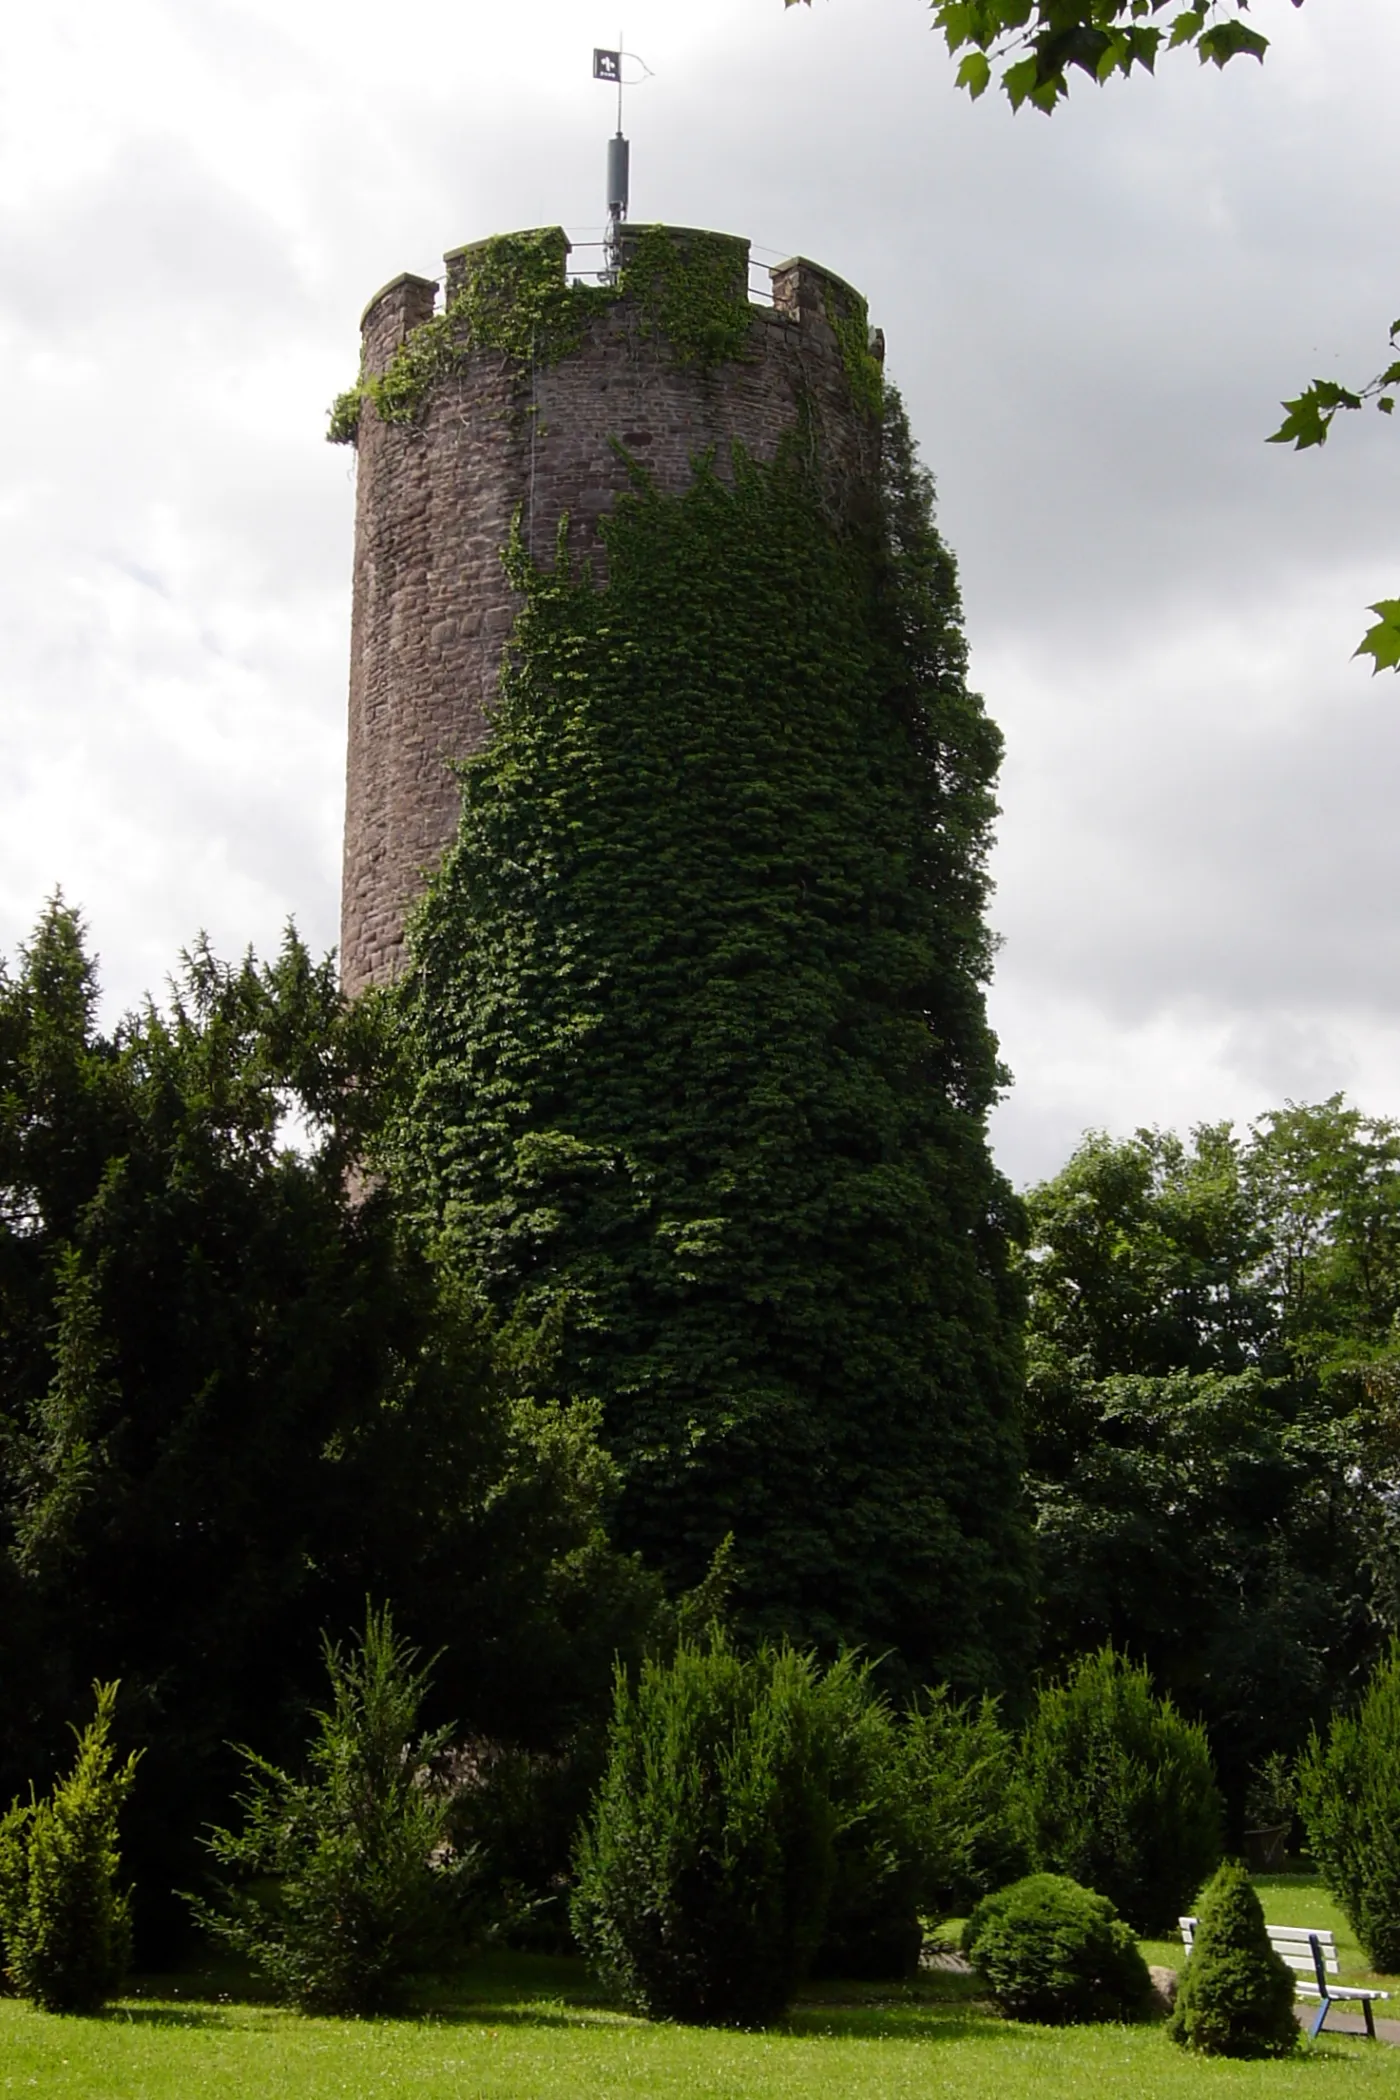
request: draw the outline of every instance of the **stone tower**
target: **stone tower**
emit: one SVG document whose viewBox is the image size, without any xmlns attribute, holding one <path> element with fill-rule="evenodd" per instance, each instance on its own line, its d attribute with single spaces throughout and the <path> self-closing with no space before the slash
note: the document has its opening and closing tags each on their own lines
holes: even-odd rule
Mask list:
<svg viewBox="0 0 1400 2100">
<path fill-rule="evenodd" d="M 639 467 L 665 491 L 686 486 L 696 457 L 709 454 L 722 474 L 736 444 L 769 461 L 786 433 L 807 432 L 832 504 L 844 511 L 868 502 L 879 466 L 879 337 L 869 335 L 864 300 L 834 274 L 799 257 L 771 269 L 772 304 L 750 299 L 748 241 L 689 229 L 625 226 L 617 281 L 599 286 L 568 282 L 569 242 L 559 228 L 489 240 L 448 253 L 443 305 L 434 281 L 404 274 L 378 292 L 363 314 L 361 382 L 337 405 L 331 435 L 357 442 L 358 459 L 341 954 L 342 981 L 349 994 L 392 977 L 402 960 L 404 914 L 454 834 L 460 795 L 453 765 L 478 750 L 489 733 L 490 703 L 516 608 L 500 557 L 514 526 L 536 559 L 550 562 L 565 513 L 570 557 L 603 567 L 599 522 Z"/>
</svg>

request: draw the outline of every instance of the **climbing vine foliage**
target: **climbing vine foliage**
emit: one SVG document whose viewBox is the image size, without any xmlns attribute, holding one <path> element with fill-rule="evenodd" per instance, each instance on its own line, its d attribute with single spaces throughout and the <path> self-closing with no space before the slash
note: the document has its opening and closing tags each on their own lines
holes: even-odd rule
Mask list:
<svg viewBox="0 0 1400 2100">
<path fill-rule="evenodd" d="M 549 569 L 511 549 L 509 571 L 524 600 L 487 752 L 464 767 L 461 832 L 416 919 L 412 967 L 398 993 L 410 1089 L 393 1144 L 395 1171 L 503 1309 L 559 1322 L 561 1382 L 597 1396 L 625 1478 L 622 1532 L 681 1583 L 733 1532 L 751 1622 L 827 1645 L 849 1639 L 901 1654 L 912 1671 L 985 1684 L 1015 1674 L 1022 1630 L 1023 1562 L 1015 1492 L 1016 1315 L 1006 1270 L 1008 1194 L 989 1162 L 983 1120 L 1001 1077 L 984 1013 L 986 856 L 1000 738 L 965 682 L 956 585 L 897 399 L 890 400 L 877 515 L 858 525 L 833 523 L 798 442 L 769 467 L 744 457 L 701 465 L 688 491 L 667 496 L 640 477 L 606 522 L 607 583 L 571 568 L 565 539 Z"/>
</svg>

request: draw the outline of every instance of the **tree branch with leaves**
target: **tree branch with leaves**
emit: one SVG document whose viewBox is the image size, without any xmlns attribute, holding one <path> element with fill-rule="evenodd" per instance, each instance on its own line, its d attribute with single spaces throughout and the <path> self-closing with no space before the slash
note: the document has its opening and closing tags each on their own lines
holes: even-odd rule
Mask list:
<svg viewBox="0 0 1400 2100">
<path fill-rule="evenodd" d="M 1015 110 L 1027 104 L 1049 114 L 1068 94 L 1076 70 L 1100 85 L 1115 75 L 1130 76 L 1136 67 L 1152 75 L 1162 52 L 1193 49 L 1202 63 L 1222 67 L 1241 55 L 1263 61 L 1271 40 L 1242 18 L 1250 13 L 1250 0 L 1208 0 L 1183 7 L 1178 0 L 930 0 L 934 22 L 958 63 L 957 82 L 975 100 L 985 94 L 995 75 Z M 1383 414 L 1393 412 L 1392 387 L 1400 386 L 1400 360 L 1393 360 L 1366 385 L 1350 389 L 1335 381 L 1317 380 L 1285 405 L 1286 419 L 1268 441 L 1291 443 L 1300 450 L 1324 443 L 1336 412 L 1361 408 L 1373 399 Z M 1374 658 L 1373 668 L 1400 671 L 1400 598 L 1380 600 L 1369 608 L 1378 617 L 1353 653 Z M 1390 330 L 1392 351 L 1400 338 L 1399 321 Z M 785 6 L 810 5 L 810 0 L 784 0 Z"/>
<path fill-rule="evenodd" d="M 1298 451 L 1324 445 L 1334 419 L 1341 410 L 1356 411 L 1373 401 L 1380 412 L 1390 416 L 1396 407 L 1393 389 L 1400 385 L 1400 358 L 1395 357 L 1367 383 L 1354 390 L 1328 379 L 1317 379 L 1296 398 L 1284 401 L 1285 420 L 1267 442 L 1292 444 Z M 1400 598 L 1379 600 L 1369 608 L 1379 618 L 1363 637 L 1354 654 L 1374 657 L 1373 675 L 1384 667 L 1400 672 Z M 1400 347 L 1400 318 L 1392 322 L 1388 339 L 1392 353 Z"/>
</svg>

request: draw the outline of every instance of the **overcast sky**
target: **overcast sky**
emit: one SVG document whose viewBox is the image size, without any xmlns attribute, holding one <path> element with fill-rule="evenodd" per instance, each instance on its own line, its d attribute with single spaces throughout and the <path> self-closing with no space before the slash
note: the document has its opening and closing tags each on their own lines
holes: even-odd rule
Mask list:
<svg viewBox="0 0 1400 2100">
<path fill-rule="evenodd" d="M 1000 1159 L 1018 1183 L 1055 1169 L 1086 1126 L 1187 1125 L 1344 1089 L 1373 1112 L 1400 1114 L 1400 681 L 1349 660 L 1372 599 L 1400 594 L 1400 435 L 1372 413 L 1308 456 L 1263 444 L 1282 398 L 1314 376 L 1369 377 L 1400 304 L 1400 9 L 1393 0 L 1256 0 L 1252 19 L 1276 40 L 1265 67 L 1165 63 L 1159 81 L 1080 90 L 1052 121 L 961 96 L 921 0 L 628 0 L 625 36 L 656 76 L 629 98 L 634 214 L 748 234 L 761 260 L 805 252 L 864 289 L 940 491 L 942 528 L 960 558 L 975 676 L 1007 738 L 994 919 L 1004 938 L 992 1006 L 1016 1084 L 994 1127 Z M 112 1015 L 162 983 L 199 928 L 226 954 L 272 948 L 288 915 L 318 950 L 336 938 L 354 459 L 322 442 L 327 404 L 356 372 L 358 314 L 374 289 L 404 268 L 438 275 L 442 250 L 496 231 L 552 222 L 596 239 L 611 97 L 591 80 L 591 50 L 618 27 L 577 0 L 177 0 L 9 0 L 0 99 L 0 662 L 0 948 L 12 954 L 55 885 L 86 912 Z"/>
</svg>

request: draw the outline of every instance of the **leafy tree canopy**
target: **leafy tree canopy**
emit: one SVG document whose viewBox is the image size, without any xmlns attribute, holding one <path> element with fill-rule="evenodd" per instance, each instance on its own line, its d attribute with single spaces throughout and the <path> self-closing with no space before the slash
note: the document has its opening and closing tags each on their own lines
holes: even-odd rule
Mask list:
<svg viewBox="0 0 1400 2100">
<path fill-rule="evenodd" d="M 999 67 L 1001 86 L 1015 108 L 1027 103 L 1048 112 L 1069 93 L 1070 77 L 1076 69 L 1097 82 L 1140 68 L 1151 73 L 1162 51 L 1193 48 L 1201 61 L 1221 67 L 1240 55 L 1263 59 L 1269 40 L 1242 18 L 1249 13 L 1250 0 L 1201 0 L 1199 5 L 1183 5 L 1181 0 L 931 0 L 934 21 L 959 63 L 958 81 L 975 99 L 985 92 Z"/>
<path fill-rule="evenodd" d="M 1242 1138 L 1225 1126 L 1203 1126 L 1188 1141 L 1150 1130 L 1124 1141 L 1091 1135 L 1061 1173 L 1030 1194 L 1027 1434 L 1042 1576 L 1042 1617 L 1052 1648 L 1066 1658 L 1104 1638 L 1144 1659 L 1181 1706 L 1206 1718 L 1228 1788 L 1238 1805 L 1248 1768 L 1273 1747 L 1293 1747 L 1369 1662 L 1399 1606 L 1394 1486 L 1400 1458 L 1400 1129 L 1333 1100 L 1269 1114 Z"/>
<path fill-rule="evenodd" d="M 394 1596 L 407 1627 L 452 1655 L 438 1682 L 447 1710 L 477 1729 L 552 1742 L 607 1692 L 613 1650 L 637 1651 L 657 1589 L 606 1543 L 616 1470 L 597 1443 L 592 1409 L 534 1399 L 530 1339 L 502 1337 L 467 1286 L 445 1274 L 381 1188 L 354 1188 L 349 1172 L 381 1109 L 382 1037 L 372 1004 L 344 1005 L 329 962 L 315 963 L 291 933 L 273 964 L 223 965 L 202 945 L 187 956 L 169 1002 L 99 1029 L 96 978 L 76 914 L 55 902 L 0 991 L 0 1796 L 45 1779 L 91 1678 L 121 1676 L 123 1736 L 148 1747 L 129 1838 L 138 1882 L 158 1895 L 195 1877 L 188 1853 L 198 1822 L 225 1807 L 232 1737 L 279 1756 L 293 1749 L 312 1684 L 318 1629 L 352 1620 L 369 1590 Z"/>
<path fill-rule="evenodd" d="M 1163 51 L 1194 50 L 1201 61 L 1221 67 L 1243 55 L 1263 62 L 1270 40 L 1245 20 L 1251 0 L 1200 0 L 1194 5 L 1177 0 L 930 0 L 934 21 L 958 63 L 957 82 L 976 100 L 988 90 L 995 71 L 1013 109 L 1028 105 L 1048 114 L 1067 96 L 1076 70 L 1098 84 L 1137 69 L 1152 74 Z M 1388 350 L 1374 378 L 1350 387 L 1331 379 L 1318 379 L 1284 404 L 1285 420 L 1268 440 L 1301 450 L 1324 444 L 1337 414 L 1371 404 L 1391 416 L 1400 382 L 1400 322 L 1391 325 Z M 1369 608 L 1377 617 L 1353 653 L 1373 658 L 1373 675 L 1385 667 L 1400 673 L 1400 600 L 1379 600 Z"/>
</svg>

